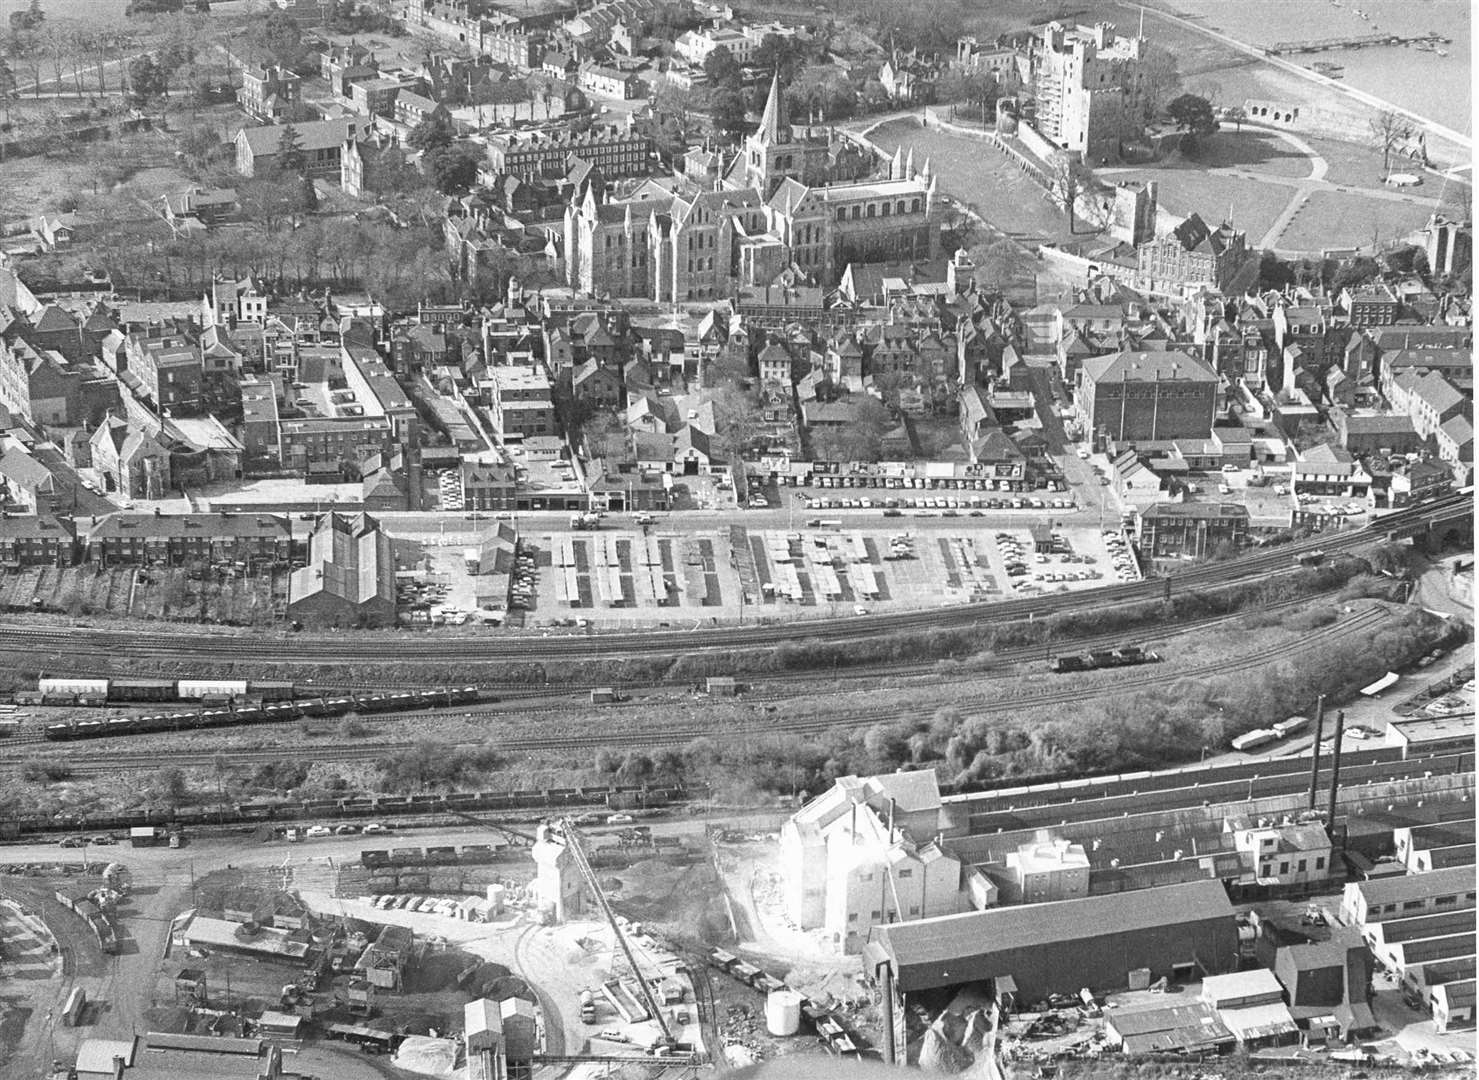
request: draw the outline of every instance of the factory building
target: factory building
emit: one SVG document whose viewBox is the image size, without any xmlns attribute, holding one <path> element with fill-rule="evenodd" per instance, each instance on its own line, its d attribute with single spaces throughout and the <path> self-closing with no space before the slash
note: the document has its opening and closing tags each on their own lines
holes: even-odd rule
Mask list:
<svg viewBox="0 0 1479 1080">
<path fill-rule="evenodd" d="M 1185 981 L 1237 970 L 1238 962 L 1237 930 L 1233 908 L 1220 882 L 1201 881 L 1127 893 L 953 915 L 897 925 L 874 926 L 863 951 L 865 972 L 906 994 L 972 982 L 1011 979 L 1019 1001 L 1035 1002 L 1054 994 L 1077 994 L 1081 988 L 1102 991 L 1127 987 L 1131 972 L 1149 972 L 1149 977 Z"/>
<path fill-rule="evenodd" d="M 782 827 L 780 849 L 787 912 L 801 929 L 822 929 L 847 953 L 858 953 L 875 925 L 953 914 L 967 908 L 961 863 L 940 845 L 949 822 L 943 810 L 936 778 L 931 769 L 865 778 L 843 777 L 828 792 L 808 803 Z"/>
</svg>

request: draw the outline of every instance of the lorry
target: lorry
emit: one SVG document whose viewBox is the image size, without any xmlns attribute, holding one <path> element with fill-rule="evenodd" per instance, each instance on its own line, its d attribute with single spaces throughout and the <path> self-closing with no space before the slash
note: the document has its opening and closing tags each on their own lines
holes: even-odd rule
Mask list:
<svg viewBox="0 0 1479 1080">
<path fill-rule="evenodd" d="M 588 989 L 582 989 L 579 996 L 579 1013 L 582 1023 L 593 1024 L 597 1022 L 597 1015 L 594 994 Z"/>
<path fill-rule="evenodd" d="M 162 846 L 166 843 L 168 836 L 164 828 L 157 826 L 139 826 L 130 828 L 129 837 L 131 846 L 136 848 Z M 179 847 L 178 841 L 169 843 L 173 847 Z"/>
<path fill-rule="evenodd" d="M 575 530 L 594 530 L 600 528 L 601 515 L 593 512 L 571 514 L 570 527 Z"/>
</svg>

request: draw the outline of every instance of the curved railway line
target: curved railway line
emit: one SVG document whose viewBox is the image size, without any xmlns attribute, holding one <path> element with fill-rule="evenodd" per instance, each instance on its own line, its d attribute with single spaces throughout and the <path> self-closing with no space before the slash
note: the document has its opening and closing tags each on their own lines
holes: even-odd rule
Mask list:
<svg viewBox="0 0 1479 1080">
<path fill-rule="evenodd" d="M 1317 536 L 1227 562 L 1196 567 L 1169 579 L 1155 579 L 1081 592 L 909 612 L 687 631 L 618 632 L 559 638 L 524 636 L 430 638 L 426 636 L 302 635 L 267 638 L 212 633 L 204 627 L 190 633 L 72 627 L 0 626 L 0 649 L 169 660 L 356 664 L 469 661 L 530 661 L 653 656 L 771 646 L 794 640 L 845 641 L 900 632 L 964 627 L 1157 598 L 1168 591 L 1231 584 L 1293 571 L 1298 555 L 1320 551 L 1331 554 L 1354 552 L 1400 533 L 1409 534 L 1436 523 L 1472 516 L 1472 490 L 1466 489 L 1383 517 L 1358 530 Z"/>
<path fill-rule="evenodd" d="M 751 738 L 772 734 L 812 734 L 840 727 L 927 717 L 937 706 L 923 703 L 915 707 L 881 706 L 851 710 L 846 716 L 776 717 L 769 722 L 718 728 L 711 722 L 675 725 L 631 731 L 599 731 L 579 736 L 491 738 L 486 744 L 505 753 L 564 751 L 612 747 L 633 749 L 680 745 L 697 738 Z M 197 752 L 171 751 L 169 762 L 174 766 L 204 768 L 223 758 L 239 765 L 252 765 L 302 756 L 310 750 L 320 760 L 339 762 L 373 761 L 414 744 L 384 741 L 337 746 L 262 748 L 221 748 Z M 1236 656 L 1239 666 L 1260 664 L 1324 646 L 1331 641 L 1375 625 L 1390 616 L 1386 608 L 1378 606 L 1338 619 L 1335 623 L 1308 634 L 1297 651 L 1281 644 Z M 158 768 L 159 752 L 112 751 L 106 753 L 66 754 L 65 759 L 76 776 Z M 1079 685 L 1001 700 L 985 700 L 969 708 L 976 715 L 998 714 L 1062 704 L 1076 704 L 1098 693 L 1096 688 Z M 1117 678 L 1104 692 L 1123 694 L 1173 684 L 1181 679 L 1220 674 L 1227 670 L 1225 660 L 1186 668 L 1152 671 L 1140 669 L 1134 678 Z M 494 718 L 504 709 L 463 709 L 461 713 Z M 426 716 L 423 712 L 381 714 L 382 719 L 406 719 Z"/>
<path fill-rule="evenodd" d="M 1130 644 L 1145 644 L 1203 631 L 1247 617 L 1249 611 L 1241 611 L 1176 623 L 1170 627 L 1142 627 L 1102 634 L 1002 649 L 961 670 L 940 670 L 938 661 L 923 661 L 857 668 L 763 672 L 749 676 L 762 687 L 746 691 L 743 700 L 752 703 L 785 701 L 797 692 L 771 689 L 769 685 L 826 681 L 829 685 L 929 677 L 971 679 L 1040 659 L 1055 651 L 1081 652 Z M 361 714 L 357 718 L 362 724 L 397 723 L 407 719 L 507 712 L 529 701 L 570 699 L 561 703 L 521 709 L 524 714 L 557 713 L 583 703 L 578 698 L 599 684 L 494 683 L 481 686 L 497 703 L 486 706 L 459 706 L 406 712 Z M 409 689 L 402 686 L 373 686 L 362 684 L 311 687 L 322 695 Z M 40 725 L 22 730 L 0 745 L 0 759 L 7 748 L 45 742 Z M 614 683 L 620 691 L 635 692 L 686 689 L 681 683 L 655 681 Z M 1265 614 L 1319 601 L 1326 593 L 1289 598 L 1257 609 Z M 108 677 L 115 673 L 106 670 L 69 668 L 70 675 Z M 263 723 L 215 729 L 225 732 L 277 726 Z M 602 710 L 641 706 L 645 700 L 606 704 Z"/>
</svg>

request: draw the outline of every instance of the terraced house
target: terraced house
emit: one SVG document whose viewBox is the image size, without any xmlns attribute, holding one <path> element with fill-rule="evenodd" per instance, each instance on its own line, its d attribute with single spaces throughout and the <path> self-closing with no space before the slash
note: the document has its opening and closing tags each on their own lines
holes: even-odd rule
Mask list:
<svg viewBox="0 0 1479 1080">
<path fill-rule="evenodd" d="M 291 520 L 279 515 L 214 513 L 171 515 L 121 513 L 79 522 L 86 559 L 100 565 L 133 564 L 185 565 L 192 563 L 229 564 L 288 563 L 295 554 Z"/>
</svg>

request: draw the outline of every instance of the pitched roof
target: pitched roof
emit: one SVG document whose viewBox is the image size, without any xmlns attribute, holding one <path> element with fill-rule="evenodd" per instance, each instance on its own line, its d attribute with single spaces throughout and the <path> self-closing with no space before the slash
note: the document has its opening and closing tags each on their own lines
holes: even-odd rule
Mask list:
<svg viewBox="0 0 1479 1080">
<path fill-rule="evenodd" d="M 994 959 L 1050 942 L 1072 942 L 1139 930 L 1160 929 L 1186 924 L 1225 919 L 1231 932 L 1234 910 L 1220 881 L 1201 881 L 1073 900 L 999 908 L 871 928 L 870 939 L 894 960 L 899 987 L 904 992 L 1004 974 Z"/>
<path fill-rule="evenodd" d="M 1082 368 L 1084 375 L 1095 383 L 1173 381 L 1215 383 L 1219 377 L 1200 360 L 1181 352 L 1166 350 L 1165 351 L 1121 352 L 1084 360 Z"/>
<path fill-rule="evenodd" d="M 305 153 L 341 146 L 349 138 L 368 138 L 374 125 L 367 119 L 351 117 L 308 122 L 292 125 L 297 131 L 299 144 Z M 277 153 L 283 131 L 290 125 L 266 125 L 239 129 L 238 138 L 243 139 L 253 156 L 271 156 Z"/>
</svg>

